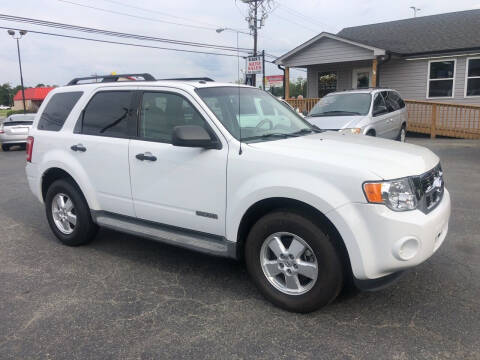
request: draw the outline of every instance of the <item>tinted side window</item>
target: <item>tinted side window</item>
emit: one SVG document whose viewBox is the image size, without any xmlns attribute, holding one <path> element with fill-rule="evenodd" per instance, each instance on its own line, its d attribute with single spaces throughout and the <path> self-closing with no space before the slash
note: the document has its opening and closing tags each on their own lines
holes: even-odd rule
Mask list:
<svg viewBox="0 0 480 360">
<path fill-rule="evenodd" d="M 374 116 L 384 114 L 388 112 L 388 110 L 385 102 L 383 96 L 379 93 L 378 93 L 375 98 L 373 105 L 373 114 Z"/>
<path fill-rule="evenodd" d="M 66 92 L 64 93 L 58 93 L 52 96 L 41 116 L 38 125 L 38 129 L 42 130 L 55 131 L 59 131 L 62 127 L 70 113 L 73 108 L 81 96 L 82 96 L 83 92 Z"/>
<path fill-rule="evenodd" d="M 385 100 L 386 105 L 389 112 L 392 112 L 400 109 L 399 105 L 392 96 L 393 93 L 388 91 L 383 91 L 382 94 Z"/>
<path fill-rule="evenodd" d="M 133 112 L 131 108 L 133 91 L 105 91 L 96 93 L 88 104 L 84 111 L 82 127 L 82 133 L 93 135 L 117 137 L 128 137 L 128 125 L 129 119 Z"/>
<path fill-rule="evenodd" d="M 399 109 L 406 107 L 404 102 L 401 98 L 398 93 L 394 92 L 390 92 L 390 96 L 392 100 L 393 101 L 397 104 Z"/>
<path fill-rule="evenodd" d="M 142 100 L 139 130 L 139 134 L 140 138 L 169 143 L 171 142 L 172 133 L 175 126 L 188 125 L 198 125 L 208 129 L 204 120 L 200 114 L 193 106 L 193 105 L 180 95 L 170 93 L 154 92 L 144 92 Z"/>
</svg>

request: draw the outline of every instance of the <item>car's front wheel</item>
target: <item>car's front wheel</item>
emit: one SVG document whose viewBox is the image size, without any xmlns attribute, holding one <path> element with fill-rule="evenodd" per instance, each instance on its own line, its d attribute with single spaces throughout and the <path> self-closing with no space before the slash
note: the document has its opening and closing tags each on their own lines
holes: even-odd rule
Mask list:
<svg viewBox="0 0 480 360">
<path fill-rule="evenodd" d="M 299 212 L 288 210 L 283 210 L 270 213 L 261 218 L 252 228 L 248 236 L 245 249 L 245 256 L 247 268 L 253 280 L 264 296 L 278 306 L 286 310 L 305 313 L 313 311 L 333 301 L 342 289 L 343 281 L 343 266 L 336 249 L 326 232 L 313 220 Z"/>
<path fill-rule="evenodd" d="M 50 226 L 55 235 L 63 244 L 71 246 L 77 246 L 87 243 L 93 239 L 97 231 L 97 225 L 93 223 L 88 205 L 81 192 L 77 186 L 67 179 L 61 179 L 52 183 L 48 189 L 45 200 L 45 206 L 47 218 Z"/>
<path fill-rule="evenodd" d="M 9 151 L 10 147 L 10 146 L 6 144 L 2 144 L 2 151 Z"/>
</svg>

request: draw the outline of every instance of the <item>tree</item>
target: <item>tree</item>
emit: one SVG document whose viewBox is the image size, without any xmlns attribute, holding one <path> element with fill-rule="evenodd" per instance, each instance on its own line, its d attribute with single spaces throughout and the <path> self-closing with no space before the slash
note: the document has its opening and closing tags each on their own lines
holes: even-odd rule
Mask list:
<svg viewBox="0 0 480 360">
<path fill-rule="evenodd" d="M 37 88 L 41 87 L 45 87 L 46 85 L 42 83 L 40 83 L 35 86 Z"/>
</svg>

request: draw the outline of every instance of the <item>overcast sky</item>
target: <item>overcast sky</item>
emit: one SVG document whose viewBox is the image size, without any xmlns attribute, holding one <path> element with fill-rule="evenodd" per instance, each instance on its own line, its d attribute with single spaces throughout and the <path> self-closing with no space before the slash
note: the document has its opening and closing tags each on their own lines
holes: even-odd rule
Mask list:
<svg viewBox="0 0 480 360">
<path fill-rule="evenodd" d="M 11 1 L 1 0 L 0 13 L 123 32 L 189 41 L 214 43 L 231 46 L 236 46 L 236 34 L 232 32 L 215 33 L 216 27 L 229 27 L 248 32 L 245 20 L 247 8 L 240 0 L 136 0 L 54 0 L 23 0 Z M 116 72 L 149 72 L 157 78 L 174 77 L 208 76 L 220 81 L 234 81 L 237 73 L 237 59 L 233 57 L 194 54 L 67 39 L 30 33 L 20 40 L 25 86 L 33 86 L 39 83 L 63 85 L 73 77 Z M 277 0 L 273 11 L 266 20 L 265 25 L 259 32 L 259 50 L 264 49 L 270 54 L 281 55 L 322 31 L 336 33 L 344 27 L 403 19 L 414 16 L 410 7 L 414 5 L 421 9 L 418 16 L 480 8 L 480 0 L 402 0 L 392 1 L 370 0 Z M 15 42 L 4 29 L 0 29 L 0 83 L 9 82 L 14 85 L 19 84 L 18 62 Z M 15 24 L 0 19 L 0 27 L 12 27 L 118 41 L 116 38 L 98 37 L 83 33 L 68 32 L 24 24 Z M 253 47 L 253 41 L 250 35 L 240 34 L 240 47 Z M 164 44 L 131 40 L 122 40 L 134 43 L 158 46 L 170 46 Z M 275 65 L 267 65 L 267 75 L 280 74 Z M 206 28 L 195 28 L 171 24 L 163 21 L 182 23 Z M 293 71 L 292 77 L 305 76 L 305 72 Z M 113 13 L 85 7 L 90 6 L 117 12 Z"/>
</svg>

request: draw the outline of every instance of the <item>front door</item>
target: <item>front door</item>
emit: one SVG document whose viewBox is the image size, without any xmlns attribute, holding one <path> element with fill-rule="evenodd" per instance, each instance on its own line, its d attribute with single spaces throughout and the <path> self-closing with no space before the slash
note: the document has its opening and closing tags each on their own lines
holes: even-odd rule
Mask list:
<svg viewBox="0 0 480 360">
<path fill-rule="evenodd" d="M 171 90 L 165 91 L 146 91 L 142 94 L 138 122 L 138 138 L 130 142 L 129 155 L 132 192 L 136 216 L 141 219 L 167 225 L 223 236 L 225 232 L 226 184 L 226 174 L 228 147 L 225 142 L 221 149 L 211 149 L 180 147 L 171 145 L 172 130 L 175 126 L 188 125 L 197 125 L 205 127 L 209 132 L 213 132 L 202 109 L 195 107 L 195 100 L 186 93 Z M 143 160 L 138 158 L 139 153 L 147 156 Z"/>
<path fill-rule="evenodd" d="M 371 81 L 372 77 L 371 68 L 358 68 L 353 70 L 352 75 L 352 88 L 355 89 L 360 89 L 373 87 Z"/>
</svg>

